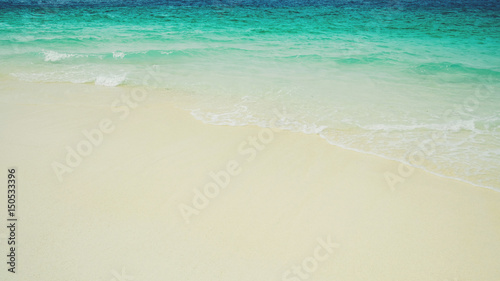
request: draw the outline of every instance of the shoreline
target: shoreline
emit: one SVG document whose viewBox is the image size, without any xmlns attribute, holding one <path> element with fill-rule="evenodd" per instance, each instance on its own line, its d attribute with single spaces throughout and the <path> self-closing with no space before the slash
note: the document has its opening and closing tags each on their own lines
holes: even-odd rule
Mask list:
<svg viewBox="0 0 500 281">
<path fill-rule="evenodd" d="M 496 280 L 500 272 L 496 262 L 500 257 L 500 193 L 456 180 L 440 177 L 418 168 L 399 188 L 391 191 L 384 178 L 384 172 L 397 169 L 398 162 L 332 145 L 319 136 L 254 126 L 220 126 L 203 123 L 153 90 L 145 98 L 138 93 L 134 97 L 127 88 L 76 84 L 42 84 L 11 82 L 0 85 L 0 113 L 4 120 L 0 144 L 3 166 L 18 165 L 20 181 L 19 216 L 20 258 L 18 280 L 111 280 L 116 272 L 124 272 L 138 280 L 253 280 L 302 280 L 307 273 L 315 280 L 397 280 Z M 62 174 L 62 183 L 52 168 L 55 161 L 73 170 Z M 182 205 L 190 206 L 189 225 L 180 210 Z M 58 264 L 62 258 L 66 267 L 53 271 L 51 265 Z M 3 199 L 0 208 L 6 207 Z"/>
<path fill-rule="evenodd" d="M 65 85 L 71 87 L 71 85 L 81 85 L 85 87 L 97 87 L 102 89 L 100 90 L 113 89 L 118 89 L 114 91 L 125 90 L 129 92 L 136 88 L 143 88 L 152 93 L 162 100 L 167 100 L 174 107 L 184 111 L 188 112 L 191 117 L 204 124 L 214 126 L 242 127 L 251 126 L 265 129 L 266 128 L 270 128 L 274 130 L 278 130 L 307 135 L 317 135 L 330 145 L 343 149 L 354 152 L 373 156 L 381 158 L 385 160 L 397 162 L 401 167 L 401 165 L 424 171 L 435 176 L 460 182 L 472 185 L 476 187 L 485 189 L 500 193 L 500 187 L 484 185 L 465 179 L 457 177 L 444 175 L 422 166 L 418 166 L 411 163 L 394 157 L 386 156 L 376 152 L 367 151 L 350 147 L 343 144 L 333 143 L 319 133 L 308 133 L 301 131 L 297 131 L 275 127 L 267 127 L 255 124 L 234 125 L 228 124 L 218 124 L 203 120 L 193 114 L 192 110 L 188 109 L 186 105 L 181 106 L 170 99 L 162 96 L 172 90 L 158 89 L 157 88 L 149 89 L 143 86 L 129 85 L 108 86 L 98 85 L 92 82 L 84 83 L 60 82 L 35 82 L 21 81 L 16 78 L 9 77 L 9 79 L 1 80 L 7 82 L 7 83 L 35 85 Z M 403 175 L 403 180 L 407 177 Z M 397 172 L 397 169 L 392 170 Z"/>
<path fill-rule="evenodd" d="M 110 89 L 118 89 L 114 91 L 125 90 L 129 92 L 136 88 L 141 88 L 146 89 L 162 100 L 167 100 L 173 106 L 189 113 L 191 117 L 204 124 L 214 126 L 244 127 L 249 126 L 254 126 L 260 128 L 269 128 L 276 130 L 285 131 L 307 135 L 315 135 L 325 140 L 328 144 L 342 149 L 373 156 L 381 158 L 385 160 L 397 162 L 400 166 L 402 165 L 427 172 L 431 174 L 442 178 L 449 179 L 468 184 L 496 192 L 500 192 L 500 187 L 484 185 L 465 179 L 457 177 L 444 175 L 422 166 L 413 165 L 412 163 L 394 157 L 386 156 L 376 152 L 367 151 L 350 147 L 337 143 L 333 143 L 319 133 L 308 133 L 301 131 L 297 131 L 275 127 L 267 127 L 255 124 L 234 125 L 228 124 L 218 124 L 203 120 L 193 114 L 192 110 L 188 109 L 186 105 L 181 106 L 164 95 L 172 90 L 159 89 L 153 88 L 151 89 L 143 86 L 129 85 L 108 86 L 98 85 L 92 82 L 84 83 L 60 82 L 35 82 L 21 81 L 16 78 L 9 77 L 9 79 L 1 80 L 10 83 L 15 83 L 33 85 L 65 85 L 71 87 L 71 85 L 81 85 L 85 87 L 97 87 L 103 90 Z M 403 179 L 407 178 L 403 174 Z M 181 102 L 185 104 L 186 100 Z M 397 172 L 397 169 L 392 170 Z"/>
<path fill-rule="evenodd" d="M 184 110 L 188 112 L 192 117 L 201 122 L 208 125 L 223 126 L 237 127 L 254 126 L 261 128 L 267 128 L 280 130 L 307 135 L 316 135 L 322 138 L 329 144 L 336 147 L 347 150 L 368 155 L 379 157 L 386 160 L 398 162 L 400 166 L 402 165 L 411 167 L 415 169 L 419 169 L 439 177 L 450 179 L 469 184 L 473 185 L 477 187 L 486 189 L 491 190 L 495 192 L 500 192 L 500 186 L 497 187 L 485 185 L 471 181 L 466 179 L 442 174 L 431 170 L 426 167 L 422 166 L 415 165 L 407 161 L 394 157 L 387 156 L 376 152 L 367 151 L 351 147 L 338 143 L 334 143 L 329 140 L 319 132 L 315 133 L 308 133 L 303 131 L 286 129 L 273 126 L 264 126 L 256 124 L 245 124 L 239 125 L 223 124 L 211 123 L 210 121 L 206 121 L 198 117 L 194 114 L 192 110 L 185 108 L 187 106 L 181 106 L 173 105 L 176 107 Z M 130 90 L 138 86 L 128 85 L 118 85 L 117 88 L 121 88 Z M 167 90 L 155 90 L 158 92 L 162 92 L 162 94 Z M 85 83 L 91 86 L 95 84 L 92 83 Z M 96 86 L 102 86 L 101 84 Z M 406 151 L 410 152 L 411 150 Z M 282 117 L 281 115 L 278 117 Z"/>
</svg>

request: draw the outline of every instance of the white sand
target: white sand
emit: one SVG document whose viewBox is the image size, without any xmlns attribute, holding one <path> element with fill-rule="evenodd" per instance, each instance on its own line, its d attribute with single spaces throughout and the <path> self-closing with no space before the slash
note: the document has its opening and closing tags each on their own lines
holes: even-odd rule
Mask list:
<svg viewBox="0 0 500 281">
<path fill-rule="evenodd" d="M 10 274 L 4 261 L 0 269 L 0 280 L 46 281 L 209 280 L 345 280 L 494 281 L 500 280 L 500 193 L 452 180 L 438 177 L 418 169 L 392 192 L 383 176 L 386 171 L 397 171 L 398 163 L 332 146 L 317 136 L 286 132 L 273 133 L 271 138 L 263 128 L 205 125 L 153 92 L 123 119 L 111 110 L 111 104 L 122 95 L 130 96 L 130 89 L 64 84 L 34 84 L 6 81 L 0 85 L 0 160 L 6 176 L 8 167 L 16 166 L 18 170 L 18 239 L 16 274 Z M 71 172 L 64 173 L 60 183 L 52 166 L 55 161 L 66 165 L 66 146 L 74 149 L 85 140 L 81 130 L 96 130 L 101 122 L 114 127 Z M 186 223 L 179 206 L 193 206 L 194 189 L 201 190 L 214 181 L 208 173 L 219 170 L 240 172 L 230 178 L 230 182 Z M 249 138 L 260 134 L 269 140 L 250 162 Z M 0 229 L 0 255 L 7 261 L 6 227 Z M 6 182 L 0 204 L 0 211 L 6 216 Z M 326 250 L 322 244 L 329 239 L 337 244 Z"/>
</svg>

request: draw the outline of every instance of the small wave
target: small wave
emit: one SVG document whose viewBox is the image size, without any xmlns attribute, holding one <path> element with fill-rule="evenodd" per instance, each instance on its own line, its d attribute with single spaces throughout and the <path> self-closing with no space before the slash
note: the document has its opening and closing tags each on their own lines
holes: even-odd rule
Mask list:
<svg viewBox="0 0 500 281">
<path fill-rule="evenodd" d="M 36 38 L 34 36 L 30 35 L 13 35 L 10 41 L 9 39 L 8 41 L 19 42 L 28 42 L 36 40 Z"/>
<path fill-rule="evenodd" d="M 476 131 L 475 120 L 458 120 L 455 122 L 440 124 L 423 124 L 401 125 L 376 124 L 370 125 L 357 125 L 362 129 L 373 131 L 384 131 L 388 132 L 395 131 L 410 131 L 422 129 L 430 130 L 445 131 L 449 131 L 456 132 L 461 130 Z"/>
<path fill-rule="evenodd" d="M 287 131 L 300 132 L 307 134 L 316 134 L 323 138 L 330 144 L 347 149 L 377 156 L 407 164 L 404 152 L 412 151 L 421 143 L 420 139 L 428 133 L 442 131 L 451 137 L 444 140 L 447 144 L 440 147 L 440 153 L 427 157 L 423 165 L 411 165 L 425 170 L 439 176 L 462 181 L 486 188 L 499 191 L 498 181 L 491 177 L 498 168 L 497 164 L 489 167 L 485 164 L 489 156 L 493 162 L 498 156 L 498 152 L 489 148 L 486 154 L 479 150 L 474 153 L 484 155 L 478 159 L 469 157 L 469 152 L 463 149 L 473 150 L 474 147 L 464 147 L 464 142 L 495 146 L 490 141 L 491 129 L 481 129 L 480 123 L 485 121 L 489 124 L 497 118 L 496 116 L 483 117 L 470 120 L 460 120 L 429 124 L 422 123 L 408 124 L 371 124 L 361 125 L 353 123 L 344 130 L 340 124 L 330 125 L 307 121 L 302 117 L 281 119 L 276 116 L 256 112 L 246 105 L 238 104 L 230 109 L 208 110 L 198 109 L 190 110 L 192 115 L 197 119 L 205 123 L 216 125 L 240 126 L 251 125 L 267 128 L 276 128 Z M 461 161 L 467 161 L 469 165 L 456 165 Z M 474 132 L 464 138 L 463 132 Z M 473 170 L 469 170 L 469 166 L 478 167 Z M 404 141 L 401 136 L 405 137 Z"/>
<path fill-rule="evenodd" d="M 113 52 L 113 58 L 117 59 L 121 59 L 125 57 L 125 53 L 117 51 L 115 52 Z"/>
<path fill-rule="evenodd" d="M 274 128 L 296 132 L 301 132 L 307 134 L 318 134 L 328 127 L 323 125 L 318 125 L 314 123 L 307 123 L 303 121 L 295 119 L 284 119 L 276 117 L 272 119 L 260 117 L 257 117 L 251 113 L 246 106 L 240 105 L 231 111 L 220 113 L 216 113 L 199 109 L 191 110 L 191 114 L 197 119 L 208 124 L 219 125 L 238 126 L 253 125 L 266 128 Z"/>
<path fill-rule="evenodd" d="M 450 74 L 462 73 L 482 75 L 491 75 L 496 76 L 500 74 L 500 73 L 494 70 L 490 69 L 473 67 L 474 66 L 468 66 L 460 63 L 441 62 L 437 63 L 426 63 L 418 65 L 412 69 L 415 72 L 422 75 L 432 75 L 440 73 L 452 73 Z"/>
<path fill-rule="evenodd" d="M 69 58 L 74 57 L 82 57 L 82 55 L 70 54 L 60 53 L 53 51 L 45 51 L 43 52 L 44 56 L 44 60 L 46 61 L 50 61 L 55 62 L 53 61 L 58 61 Z"/>
<path fill-rule="evenodd" d="M 117 86 L 121 84 L 125 81 L 126 77 L 126 76 L 124 73 L 123 75 L 99 76 L 95 79 L 95 85 L 105 86 L 109 87 L 113 87 Z"/>
</svg>

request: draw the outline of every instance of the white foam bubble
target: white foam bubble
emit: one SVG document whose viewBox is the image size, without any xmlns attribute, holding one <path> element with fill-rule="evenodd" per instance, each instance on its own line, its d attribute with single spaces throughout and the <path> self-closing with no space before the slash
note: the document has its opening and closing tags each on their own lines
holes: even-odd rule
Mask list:
<svg viewBox="0 0 500 281">
<path fill-rule="evenodd" d="M 125 54 L 125 53 L 117 51 L 115 52 L 113 52 L 113 58 L 117 59 L 121 59 L 124 58 Z"/>
<path fill-rule="evenodd" d="M 384 131 L 388 132 L 395 131 L 411 131 L 421 129 L 457 132 L 461 130 L 476 131 L 477 129 L 475 125 L 476 120 L 471 119 L 469 120 L 457 120 L 449 123 L 419 124 L 383 124 L 357 125 L 362 129 L 372 131 Z"/>
<path fill-rule="evenodd" d="M 105 86 L 110 87 L 114 87 L 119 85 L 125 81 L 126 75 L 124 74 L 120 75 L 107 75 L 109 76 L 99 75 L 95 80 L 95 85 Z"/>
<path fill-rule="evenodd" d="M 43 52 L 44 56 L 44 60 L 47 61 L 59 61 L 67 58 L 74 57 L 80 57 L 80 55 L 70 54 L 60 53 L 53 51 L 45 51 Z"/>
<path fill-rule="evenodd" d="M 279 129 L 305 133 L 306 134 L 318 134 L 328 127 L 323 125 L 318 125 L 314 123 L 307 123 L 303 121 L 295 119 L 284 119 L 273 117 L 274 118 L 258 117 L 249 111 L 247 106 L 242 105 L 238 105 L 234 110 L 226 112 L 218 113 L 197 109 L 189 111 L 195 118 L 207 124 L 237 126 L 254 125 L 267 128 L 275 128 Z"/>
</svg>

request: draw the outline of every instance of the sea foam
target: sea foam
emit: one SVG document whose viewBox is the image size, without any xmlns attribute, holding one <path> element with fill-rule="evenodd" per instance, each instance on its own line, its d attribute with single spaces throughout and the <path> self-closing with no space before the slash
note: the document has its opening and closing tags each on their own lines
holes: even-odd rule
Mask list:
<svg viewBox="0 0 500 281">
<path fill-rule="evenodd" d="M 122 75 L 112 75 L 106 76 L 102 75 L 98 76 L 95 80 L 95 85 L 105 86 L 109 87 L 113 87 L 117 86 L 121 84 L 125 81 L 126 77 L 126 75 L 124 74 Z"/>
</svg>

